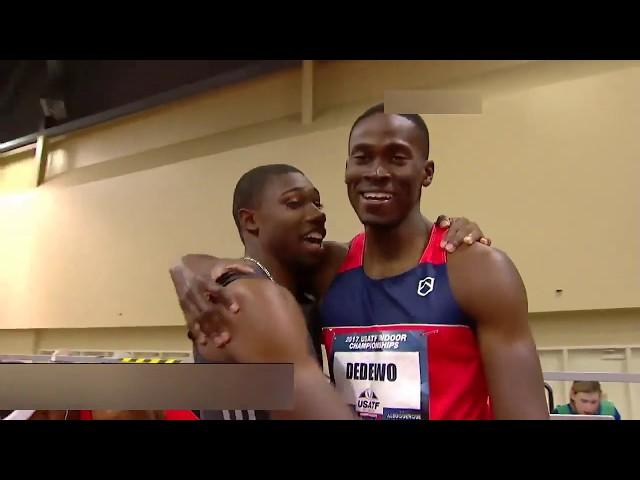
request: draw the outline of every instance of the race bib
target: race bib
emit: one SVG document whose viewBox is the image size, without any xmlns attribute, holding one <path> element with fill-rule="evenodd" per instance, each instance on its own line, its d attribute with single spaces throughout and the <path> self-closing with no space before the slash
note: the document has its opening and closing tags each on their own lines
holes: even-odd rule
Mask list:
<svg viewBox="0 0 640 480">
<path fill-rule="evenodd" d="M 368 330 L 345 334 L 336 334 L 332 342 L 331 357 L 331 376 L 337 388 L 347 403 L 351 404 L 359 416 L 369 419 L 428 419 L 429 392 L 428 371 L 427 336 L 425 332 L 417 330 Z"/>
</svg>

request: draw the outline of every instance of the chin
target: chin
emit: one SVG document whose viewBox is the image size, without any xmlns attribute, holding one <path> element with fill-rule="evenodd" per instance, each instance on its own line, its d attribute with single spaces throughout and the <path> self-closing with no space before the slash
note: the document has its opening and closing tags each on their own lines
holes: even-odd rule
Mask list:
<svg viewBox="0 0 640 480">
<path fill-rule="evenodd" d="M 314 268 L 318 266 L 322 263 L 323 257 L 322 252 L 318 252 L 318 254 L 311 254 L 307 253 L 296 255 L 294 261 L 293 266 L 297 269 L 310 269 Z"/>
<path fill-rule="evenodd" d="M 308 268 L 314 268 L 318 266 L 322 263 L 323 258 L 323 254 L 321 253 L 316 254 L 318 255 L 308 255 L 302 258 L 300 262 L 301 266 Z"/>
<path fill-rule="evenodd" d="M 359 217 L 360 221 L 365 227 L 384 228 L 393 228 L 402 222 L 400 220 L 393 218 L 388 218 L 370 215 L 371 214 L 366 214 Z"/>
</svg>

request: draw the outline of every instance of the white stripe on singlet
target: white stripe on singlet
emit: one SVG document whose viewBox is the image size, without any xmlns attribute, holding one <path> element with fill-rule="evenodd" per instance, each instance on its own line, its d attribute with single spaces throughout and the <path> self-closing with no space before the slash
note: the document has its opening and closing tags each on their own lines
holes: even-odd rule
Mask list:
<svg viewBox="0 0 640 480">
<path fill-rule="evenodd" d="M 320 344 L 321 350 L 322 364 L 322 368 L 324 375 L 328 378 L 330 378 L 330 373 L 327 352 L 326 348 L 324 344 Z"/>
<path fill-rule="evenodd" d="M 35 410 L 14 410 L 14 411 L 4 418 L 3 420 L 27 420 L 31 418 L 31 417 L 35 412 Z"/>
<path fill-rule="evenodd" d="M 223 420 L 256 420 L 256 415 L 255 410 L 222 410 Z M 245 414 L 246 411 L 246 416 Z"/>
</svg>

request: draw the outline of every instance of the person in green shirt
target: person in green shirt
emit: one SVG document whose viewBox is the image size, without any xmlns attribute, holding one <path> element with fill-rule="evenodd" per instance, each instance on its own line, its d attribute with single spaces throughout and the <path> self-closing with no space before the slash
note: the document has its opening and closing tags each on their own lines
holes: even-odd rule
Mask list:
<svg viewBox="0 0 640 480">
<path fill-rule="evenodd" d="M 602 391 L 600 383 L 596 381 L 574 381 L 571 388 L 570 399 L 570 403 L 557 406 L 552 413 L 557 414 L 603 415 L 613 416 L 615 420 L 621 420 L 620 413 L 612 402 L 602 399 Z"/>
</svg>

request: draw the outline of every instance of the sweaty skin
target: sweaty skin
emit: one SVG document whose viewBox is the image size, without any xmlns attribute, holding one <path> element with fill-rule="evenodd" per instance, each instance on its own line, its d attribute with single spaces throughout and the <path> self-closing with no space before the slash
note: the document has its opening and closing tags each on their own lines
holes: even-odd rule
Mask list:
<svg viewBox="0 0 640 480">
<path fill-rule="evenodd" d="M 354 415 L 325 377 L 315 357 L 308 348 L 308 333 L 306 323 L 299 305 L 289 291 L 269 280 L 253 278 L 237 280 L 225 287 L 217 286 L 204 276 L 190 278 L 192 289 L 186 284 L 185 267 L 175 267 L 171 272 L 177 292 L 182 295 L 188 288 L 193 294 L 187 307 L 198 322 L 204 317 L 214 319 L 207 323 L 207 337 L 215 347 L 224 353 L 226 361 L 244 363 L 294 363 L 294 409 L 287 411 L 271 411 L 271 419 L 355 419 Z M 227 301 L 232 298 L 238 309 L 227 309 Z M 215 295 L 217 302 L 208 302 L 205 295 Z"/>
<path fill-rule="evenodd" d="M 362 119 L 353 127 L 345 176 L 350 203 L 364 226 L 367 235 L 362 269 L 371 278 L 387 278 L 408 271 L 415 265 L 429 238 L 432 224 L 420 214 L 421 192 L 431 184 L 435 170 L 434 163 L 428 159 L 429 150 L 428 139 L 417 122 L 403 116 L 378 112 Z M 476 324 L 477 339 L 494 415 L 498 419 L 548 419 L 540 362 L 527 321 L 527 300 L 524 285 L 515 267 L 505 253 L 477 244 L 465 245 L 448 255 L 447 270 L 452 292 L 459 306 Z"/>
<path fill-rule="evenodd" d="M 477 244 L 470 246 L 463 246 L 448 257 L 448 275 L 453 294 L 461 308 L 476 321 L 478 341 L 494 414 L 497 419 L 548 419 L 548 408 L 543 392 L 544 382 L 536 349 L 528 324 L 528 307 L 525 287 L 517 270 L 507 255 L 499 250 Z"/>
</svg>

